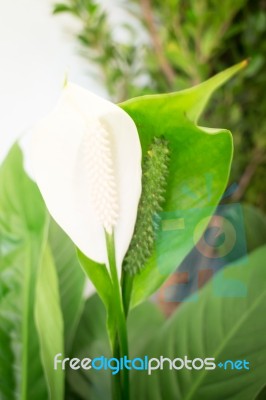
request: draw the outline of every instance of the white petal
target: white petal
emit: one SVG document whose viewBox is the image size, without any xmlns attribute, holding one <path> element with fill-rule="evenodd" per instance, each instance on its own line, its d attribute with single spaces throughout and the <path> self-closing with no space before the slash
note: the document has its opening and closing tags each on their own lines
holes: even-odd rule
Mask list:
<svg viewBox="0 0 266 400">
<path fill-rule="evenodd" d="M 84 254 L 95 261 L 108 264 L 103 226 L 95 209 L 95 203 L 92 198 L 92 192 L 88 180 L 88 164 L 90 160 L 86 160 L 86 133 L 99 123 L 108 133 L 112 155 L 114 180 L 116 187 L 118 208 L 116 225 L 114 229 L 117 259 L 117 264 L 120 270 L 122 261 L 127 250 L 134 230 L 138 204 L 141 192 L 141 148 L 136 127 L 129 115 L 112 103 L 101 98 L 73 84 L 68 84 L 54 112 L 36 126 L 33 133 L 32 148 L 32 162 L 37 183 L 52 216 Z M 92 149 L 90 148 L 90 158 Z M 89 166 L 91 171 L 91 162 Z"/>
</svg>

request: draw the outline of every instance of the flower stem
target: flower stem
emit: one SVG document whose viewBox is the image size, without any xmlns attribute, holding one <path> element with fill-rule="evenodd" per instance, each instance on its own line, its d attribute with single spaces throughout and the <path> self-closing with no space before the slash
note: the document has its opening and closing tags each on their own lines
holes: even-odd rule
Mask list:
<svg viewBox="0 0 266 400">
<path fill-rule="evenodd" d="M 129 312 L 131 296 L 133 285 L 134 279 L 134 275 L 133 275 L 128 272 L 124 270 L 123 269 L 122 276 L 122 291 L 124 307 L 125 316 L 127 317 Z"/>
<path fill-rule="evenodd" d="M 111 376 L 112 378 L 112 399 L 115 400 L 122 400 L 121 385 L 121 379 L 120 374 L 116 374 Z M 114 340 L 113 347 L 113 357 L 119 359 L 120 357 L 119 342 L 117 336 L 116 336 Z"/>
<path fill-rule="evenodd" d="M 128 356 L 128 347 L 127 330 L 125 314 L 124 310 L 122 297 L 121 288 L 117 272 L 114 237 L 114 234 L 110 234 L 105 231 L 106 242 L 108 257 L 110 272 L 111 277 L 113 285 L 113 297 L 116 316 L 117 332 L 117 338 L 114 343 L 113 347 L 113 351 L 114 357 L 119 358 L 119 357 Z M 114 374 L 113 392 L 114 400 L 120 399 L 123 400 L 129 400 L 129 375 L 127 369 L 123 369 L 120 373 L 121 373 L 122 382 L 120 390 L 121 394 L 118 394 L 118 389 L 119 382 Z"/>
</svg>

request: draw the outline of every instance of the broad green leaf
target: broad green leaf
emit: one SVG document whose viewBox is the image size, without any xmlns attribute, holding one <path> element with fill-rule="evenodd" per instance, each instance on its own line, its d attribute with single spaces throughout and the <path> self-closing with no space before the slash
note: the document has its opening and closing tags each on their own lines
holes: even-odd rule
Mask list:
<svg viewBox="0 0 266 400">
<path fill-rule="evenodd" d="M 106 312 L 102 303 L 96 294 L 87 300 L 85 308 L 77 330 L 71 354 L 72 357 L 76 357 L 83 358 L 88 357 L 92 358 L 104 355 L 107 357 L 111 357 L 108 343 L 108 339 L 105 328 Z M 162 315 L 153 303 L 144 303 L 132 310 L 129 316 L 128 325 L 130 356 L 134 357 L 139 355 L 151 340 L 155 332 L 159 330 L 164 319 Z M 73 398 L 88 400 L 111 400 L 110 375 L 110 371 L 90 371 L 73 370 L 69 369 L 67 372 L 67 378 L 71 392 L 73 392 Z"/>
<path fill-rule="evenodd" d="M 0 398 L 6 400 L 18 399 L 23 400 L 34 399 L 47 400 L 48 396 L 43 368 L 41 364 L 39 342 L 34 320 L 34 307 L 36 295 L 36 280 L 39 266 L 42 261 L 43 249 L 47 239 L 47 217 L 46 210 L 37 188 L 24 172 L 21 150 L 15 144 L 0 169 L 0 314 L 0 334 L 1 340 L 0 363 L 1 376 L 0 381 Z"/>
<path fill-rule="evenodd" d="M 129 314 L 128 323 L 128 331 L 130 347 L 130 358 L 137 357 L 141 354 L 143 350 L 147 348 L 150 342 L 158 330 L 160 330 L 162 326 L 165 321 L 165 319 L 161 311 L 157 307 L 156 305 L 150 302 L 145 302 L 140 305 L 132 310 Z"/>
<path fill-rule="evenodd" d="M 266 396 L 266 386 L 264 386 L 262 390 L 261 389 L 259 393 L 256 397 L 255 400 L 265 400 Z"/>
<path fill-rule="evenodd" d="M 232 250 L 232 243 L 238 240 L 241 240 L 246 252 L 250 253 L 257 248 L 263 246 L 266 242 L 266 217 L 262 212 L 262 211 L 248 204 L 231 203 L 221 206 L 225 209 L 222 215 L 224 219 L 230 223 L 227 227 L 225 223 L 223 233 L 227 239 L 224 245 L 224 253 L 229 255 L 223 257 L 227 265 L 228 264 L 238 258 L 242 258 L 244 254 L 242 250 L 233 260 L 231 256 Z M 230 227 L 234 227 L 233 231 Z M 234 236 L 238 236 L 235 240 Z"/>
<path fill-rule="evenodd" d="M 65 345 L 66 355 L 71 347 L 72 342 L 84 305 L 84 294 L 85 275 L 80 266 L 77 256 L 75 247 L 71 241 L 55 222 L 54 220 L 51 220 L 49 228 L 49 242 L 58 276 L 60 297 L 64 323 Z"/>
<path fill-rule="evenodd" d="M 180 107 L 187 115 L 190 120 L 197 123 L 209 100 L 212 94 L 221 86 L 230 79 L 237 73 L 242 69 L 246 67 L 248 63 L 246 59 L 244 61 L 232 67 L 227 69 L 204 82 L 199 85 L 193 87 L 189 89 L 183 91 L 179 100 Z"/>
<path fill-rule="evenodd" d="M 114 339 L 115 333 L 115 323 L 116 319 L 115 312 L 115 308 L 113 302 L 113 291 L 111 279 L 106 267 L 104 264 L 100 264 L 92 260 L 87 257 L 77 248 L 77 252 L 80 263 L 84 271 L 95 287 L 98 293 L 106 308 L 107 312 L 107 327 L 111 343 Z"/>
<path fill-rule="evenodd" d="M 64 400 L 64 372 L 62 369 L 54 370 L 54 358 L 56 354 L 61 353 L 63 358 L 64 352 L 64 330 L 63 319 L 60 304 L 59 288 L 56 269 L 52 258 L 50 248 L 46 246 L 38 275 L 36 287 L 35 318 L 40 341 L 40 345 L 41 355 L 46 377 L 49 390 L 49 399 Z"/>
<path fill-rule="evenodd" d="M 87 357 L 91 358 L 102 356 L 111 357 L 110 348 L 108 338 L 106 331 L 106 312 L 102 302 L 96 294 L 87 300 L 84 309 L 75 337 L 70 357 L 77 357 L 81 359 Z M 67 369 L 67 380 L 72 390 L 80 399 L 89 400 L 109 400 L 111 397 L 110 374 L 105 371 L 96 371 L 90 370 L 86 371 Z"/>
<path fill-rule="evenodd" d="M 263 246 L 266 242 L 266 216 L 259 209 L 247 204 L 243 205 L 244 222 L 247 244 L 247 249 L 249 253 L 254 250 L 258 247 Z"/>
<path fill-rule="evenodd" d="M 137 126 L 142 148 L 143 156 L 146 155 L 154 136 L 166 138 L 169 144 L 170 154 L 169 174 L 167 180 L 167 190 L 164 211 L 160 216 L 162 220 L 161 228 L 158 233 L 154 252 L 141 272 L 135 277 L 131 305 L 135 305 L 142 301 L 156 291 L 181 262 L 194 245 L 193 237 L 195 229 L 199 223 L 198 234 L 202 233 L 221 198 L 227 183 L 231 164 L 233 148 L 231 135 L 229 131 L 221 129 L 211 129 L 199 127 L 196 123 L 213 92 L 228 79 L 245 66 L 247 62 L 243 62 L 219 74 L 207 81 L 190 89 L 180 92 L 161 95 L 145 96 L 133 99 L 121 104 L 122 108 L 132 117 Z M 177 229 L 169 228 L 169 221 L 177 224 Z"/>
<path fill-rule="evenodd" d="M 112 283 L 106 267 L 105 265 L 96 262 L 91 260 L 87 257 L 78 249 L 77 250 L 78 256 L 80 263 L 86 274 L 91 281 L 94 285 L 100 297 L 107 308 L 111 302 L 112 290 Z"/>
<path fill-rule="evenodd" d="M 225 244 L 224 242 L 224 253 L 229 255 L 222 258 L 227 261 L 228 264 L 238 258 L 242 258 L 244 254 L 241 251 L 233 260 L 230 253 L 232 253 L 232 243 L 238 240 L 242 241 L 246 252 L 250 253 L 257 248 L 263 246 L 266 242 L 266 217 L 261 210 L 248 204 L 231 203 L 221 206 L 224 210 L 222 214 L 224 220 L 230 222 L 228 228 L 225 223 L 223 233 L 227 239 Z M 235 240 L 234 236 L 238 236 Z M 230 226 L 235 229 L 230 229 Z"/>
<path fill-rule="evenodd" d="M 248 259 L 243 259 L 229 266 L 219 273 L 200 291 L 198 300 L 193 299 L 180 307 L 172 317 L 158 333 L 154 335 L 154 340 L 144 353 L 154 357 L 162 355 L 171 359 L 177 358 L 183 358 L 187 355 L 189 359 L 199 358 L 214 357 L 216 365 L 227 360 L 247 360 L 250 364 L 250 370 L 226 369 L 218 367 L 209 371 L 204 369 L 198 370 L 193 369 L 171 370 L 167 369 L 154 371 L 150 377 L 144 373 L 134 373 L 134 398 L 149 400 L 151 399 L 214 400 L 232 399 L 236 400 L 253 399 L 262 388 L 266 381 L 265 373 L 266 341 L 265 331 L 266 327 L 266 271 L 265 267 L 266 247 L 262 247 L 251 254 Z"/>
</svg>

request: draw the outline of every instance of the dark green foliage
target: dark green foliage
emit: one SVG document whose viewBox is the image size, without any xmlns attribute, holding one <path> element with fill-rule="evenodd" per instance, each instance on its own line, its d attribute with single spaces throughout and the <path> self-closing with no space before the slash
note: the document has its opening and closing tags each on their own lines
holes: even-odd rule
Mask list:
<svg viewBox="0 0 266 400">
<path fill-rule="evenodd" d="M 167 141 L 164 139 L 155 137 L 145 158 L 143 166 L 142 191 L 139 207 L 138 215 L 134 234 L 129 249 L 125 258 L 124 265 L 125 270 L 132 274 L 135 274 L 143 268 L 147 260 L 151 255 L 154 245 L 156 230 L 156 218 L 161 210 L 162 212 L 162 206 L 165 200 L 165 195 L 167 182 L 169 159 L 169 150 Z"/>
</svg>

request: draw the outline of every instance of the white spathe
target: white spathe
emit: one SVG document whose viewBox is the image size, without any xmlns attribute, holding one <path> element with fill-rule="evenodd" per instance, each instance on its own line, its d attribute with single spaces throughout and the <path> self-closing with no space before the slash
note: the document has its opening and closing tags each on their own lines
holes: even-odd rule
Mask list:
<svg viewBox="0 0 266 400">
<path fill-rule="evenodd" d="M 129 115 L 116 105 L 74 84 L 67 84 L 55 110 L 33 129 L 31 149 L 32 164 L 36 181 L 51 215 L 77 246 L 85 255 L 96 262 L 108 264 L 104 230 L 115 235 L 116 257 L 118 269 L 120 274 L 122 262 L 132 237 L 136 219 L 139 200 L 141 193 L 141 148 L 136 127 Z"/>
</svg>

